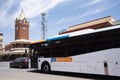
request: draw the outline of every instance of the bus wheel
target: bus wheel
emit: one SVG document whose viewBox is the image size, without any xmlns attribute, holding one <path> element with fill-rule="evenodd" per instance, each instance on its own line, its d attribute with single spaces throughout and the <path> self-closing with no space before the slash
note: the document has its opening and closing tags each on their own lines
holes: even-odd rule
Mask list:
<svg viewBox="0 0 120 80">
<path fill-rule="evenodd" d="M 42 67 L 42 72 L 46 73 L 50 73 L 50 65 L 47 63 L 43 63 L 41 69 Z"/>
</svg>

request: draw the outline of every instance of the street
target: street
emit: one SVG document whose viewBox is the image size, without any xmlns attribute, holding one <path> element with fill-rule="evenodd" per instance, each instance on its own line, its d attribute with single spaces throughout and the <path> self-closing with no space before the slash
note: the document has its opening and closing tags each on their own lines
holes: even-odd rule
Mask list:
<svg viewBox="0 0 120 80">
<path fill-rule="evenodd" d="M 60 73 L 46 74 L 36 71 L 38 70 L 32 69 L 23 69 L 13 68 L 9 68 L 9 62 L 0 62 L 0 80 L 91 80 L 89 79 L 88 79 L 76 77 L 69 76 L 63 75 Z"/>
<path fill-rule="evenodd" d="M 9 68 L 9 63 L 11 62 L 0 62 L 0 80 L 106 80 L 106 79 L 108 80 L 115 79 L 115 77 L 108 77 L 97 75 L 82 74 L 73 73 L 61 72 L 55 72 L 55 71 L 50 74 L 48 74 L 42 73 L 42 72 L 35 69 L 25 69 L 13 68 Z M 118 80 L 118 78 L 116 79 Z"/>
</svg>

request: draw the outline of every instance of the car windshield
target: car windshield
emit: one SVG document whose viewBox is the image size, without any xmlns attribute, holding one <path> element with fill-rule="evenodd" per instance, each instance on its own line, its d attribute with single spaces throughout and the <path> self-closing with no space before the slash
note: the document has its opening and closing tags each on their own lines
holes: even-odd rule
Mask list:
<svg viewBox="0 0 120 80">
<path fill-rule="evenodd" d="M 28 61 L 28 58 L 26 57 L 19 57 L 21 58 L 17 58 L 16 57 L 15 62 L 27 61 Z"/>
</svg>

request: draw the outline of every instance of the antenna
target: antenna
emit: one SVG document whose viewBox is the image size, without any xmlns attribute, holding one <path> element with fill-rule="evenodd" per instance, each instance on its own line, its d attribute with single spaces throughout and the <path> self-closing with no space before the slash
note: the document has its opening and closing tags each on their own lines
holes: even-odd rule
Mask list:
<svg viewBox="0 0 120 80">
<path fill-rule="evenodd" d="M 41 25 L 42 25 L 41 29 L 42 35 L 42 39 L 45 40 L 47 35 L 47 30 L 46 26 L 47 28 L 46 24 L 46 20 L 45 19 L 46 13 L 41 13 L 42 18 Z"/>
</svg>

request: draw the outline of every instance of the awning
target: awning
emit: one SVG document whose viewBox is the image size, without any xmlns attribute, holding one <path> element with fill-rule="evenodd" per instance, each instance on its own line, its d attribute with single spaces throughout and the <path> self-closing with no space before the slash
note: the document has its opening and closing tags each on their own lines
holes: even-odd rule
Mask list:
<svg viewBox="0 0 120 80">
<path fill-rule="evenodd" d="M 0 53 L 0 57 L 2 55 L 6 55 L 19 54 L 25 54 L 25 50 L 17 50 L 15 51 L 7 51 Z"/>
<path fill-rule="evenodd" d="M 11 54 L 25 54 L 25 50 L 19 50 L 15 51 L 11 51 L 10 55 Z"/>
<path fill-rule="evenodd" d="M 4 51 L 6 52 L 1 52 L 0 55 L 9 55 L 10 53 L 10 51 Z"/>
</svg>

